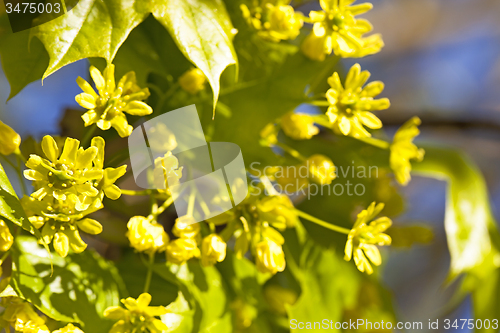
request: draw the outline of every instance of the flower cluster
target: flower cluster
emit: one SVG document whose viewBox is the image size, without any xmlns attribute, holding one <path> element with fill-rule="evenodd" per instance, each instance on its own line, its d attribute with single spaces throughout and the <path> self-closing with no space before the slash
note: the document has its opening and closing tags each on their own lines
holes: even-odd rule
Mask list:
<svg viewBox="0 0 500 333">
<path fill-rule="evenodd" d="M 413 117 L 398 129 L 394 136 L 393 142 L 390 147 L 390 165 L 395 174 L 395 178 L 400 184 L 405 185 L 409 182 L 411 178 L 410 174 L 411 168 L 410 160 L 422 161 L 425 153 L 424 149 L 420 149 L 411 141 L 420 133 L 418 126 L 421 122 L 418 117 Z"/>
<path fill-rule="evenodd" d="M 311 59 L 321 61 L 325 59 L 325 56 L 333 52 L 337 55 L 343 57 L 362 57 L 379 52 L 384 45 L 380 35 L 376 34 L 366 37 L 363 35 L 373 30 L 372 25 L 366 20 L 354 17 L 368 11 L 372 8 L 372 4 L 366 3 L 350 6 L 355 0 L 319 0 L 323 11 L 311 11 L 309 15 L 310 20 L 313 25 L 312 31 L 306 38 L 301 46 L 303 53 Z"/>
<path fill-rule="evenodd" d="M 384 84 L 379 81 L 372 82 L 363 87 L 371 74 L 367 71 L 361 71 L 360 64 L 355 64 L 348 72 L 344 85 L 341 84 L 340 78 L 337 72 L 327 79 L 331 88 L 326 92 L 326 97 L 329 104 L 327 115 L 333 130 L 344 135 L 349 135 L 355 137 L 369 137 L 371 135 L 363 126 L 373 129 L 378 129 L 382 127 L 382 123 L 371 111 L 383 110 L 389 108 L 390 104 L 388 98 L 374 99 L 374 97 L 380 94 L 384 88 Z"/>
<path fill-rule="evenodd" d="M 378 267 L 382 261 L 380 253 L 376 245 L 382 246 L 391 244 L 391 237 L 383 232 L 391 226 L 392 222 L 388 217 L 383 217 L 373 220 L 384 208 L 384 203 L 376 204 L 374 201 L 369 207 L 358 214 L 357 219 L 353 227 L 349 233 L 345 248 L 345 260 L 349 261 L 353 257 L 356 265 L 359 270 L 368 274 L 373 274 L 373 269 L 369 261 Z"/>
<path fill-rule="evenodd" d="M 182 216 L 176 219 L 175 224 L 172 230 L 173 233 L 177 238 L 173 240 L 168 244 L 166 253 L 167 261 L 177 264 L 181 264 L 192 258 L 196 257 L 196 258 L 200 257 L 200 250 L 198 245 L 201 241 L 200 224 L 195 222 L 194 218 L 186 215 L 187 216 Z"/>
<path fill-rule="evenodd" d="M 124 75 L 116 85 L 114 74 L 115 67 L 112 63 L 106 67 L 103 73 L 93 66 L 90 67 L 90 74 L 94 82 L 98 92 L 96 92 L 89 83 L 79 76 L 77 82 L 83 92 L 74 98 L 80 106 L 89 110 L 82 116 L 85 126 L 89 126 L 96 123 L 101 130 L 108 130 L 111 126 L 116 130 L 121 137 L 128 137 L 131 133 L 133 129 L 128 123 L 125 113 L 135 116 L 143 116 L 151 114 L 153 112 L 152 108 L 142 101 L 148 98 L 150 94 L 148 88 L 141 89 L 137 84 L 136 79 L 135 72 L 130 72 Z"/>
<path fill-rule="evenodd" d="M 118 320 L 108 333 L 128 333 L 141 332 L 160 333 L 169 329 L 161 320 L 156 318 L 169 312 L 164 306 L 149 306 L 152 298 L 150 294 L 146 293 L 142 293 L 136 300 L 130 297 L 121 300 L 125 308 L 118 306 L 109 307 L 105 310 L 104 315 L 107 319 Z"/>
<path fill-rule="evenodd" d="M 235 244 L 234 249 L 237 257 L 242 257 L 250 250 L 255 260 L 258 272 L 275 274 L 284 270 L 286 265 L 284 254 L 282 247 L 284 243 L 284 238 L 278 230 L 284 230 L 295 226 L 298 220 L 298 217 L 295 211 L 292 203 L 288 197 L 284 195 L 262 196 L 250 195 L 246 200 L 233 210 L 211 220 L 218 225 L 226 224 L 225 229 L 221 232 L 221 236 L 226 239 L 234 235 L 235 239 Z"/>
<path fill-rule="evenodd" d="M 303 25 L 303 16 L 301 13 L 295 12 L 293 7 L 288 4 L 292 1 L 278 1 L 278 3 L 272 3 L 269 1 L 260 6 L 254 4 L 250 10 L 245 4 L 239 5 L 242 11 L 243 17 L 247 20 L 248 24 L 258 31 L 258 35 L 264 39 L 274 42 L 278 42 L 282 40 L 293 40 L 298 36 Z"/>
<path fill-rule="evenodd" d="M 39 316 L 37 312 L 33 309 L 31 305 L 20 298 L 16 297 L 3 297 L 1 301 L 1 306 L 5 309 L 0 318 L 0 326 L 8 329 L 10 325 L 16 332 L 33 333 L 35 332 L 40 333 L 51 333 L 45 324 L 45 319 Z"/>
<path fill-rule="evenodd" d="M 122 191 L 114 184 L 126 171 L 126 166 L 115 168 L 104 168 L 104 140 L 100 137 L 92 138 L 91 147 L 85 149 L 81 148 L 79 140 L 67 138 L 61 150 L 52 136 L 44 136 L 41 146 L 46 158 L 32 154 L 25 165 L 29 168 L 23 172 L 26 178 L 33 181 L 35 192 L 29 197 L 24 197 L 21 201 L 31 223 L 38 228 L 42 228 L 43 239 L 48 245 L 53 239 L 56 252 L 63 257 L 67 255 L 70 247 L 77 253 L 82 252 L 87 246 L 80 237 L 79 230 L 92 234 L 99 234 L 102 230 L 100 223 L 85 216 L 103 207 L 102 202 L 104 196 L 114 200 L 120 197 Z"/>
</svg>

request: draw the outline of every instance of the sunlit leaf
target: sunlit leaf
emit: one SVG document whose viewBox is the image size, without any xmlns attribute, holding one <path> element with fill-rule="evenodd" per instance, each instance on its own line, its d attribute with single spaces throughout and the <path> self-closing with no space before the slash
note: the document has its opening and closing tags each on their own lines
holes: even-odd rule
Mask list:
<svg viewBox="0 0 500 333">
<path fill-rule="evenodd" d="M 91 250 L 78 254 L 71 254 L 64 258 L 59 257 L 56 253 L 52 253 L 52 262 L 55 268 L 51 275 L 51 259 L 46 251 L 31 237 L 20 236 L 16 238 L 15 249 L 12 255 L 13 268 L 12 277 L 12 286 L 19 296 L 27 300 L 48 316 L 59 321 L 79 323 L 83 325 L 86 332 L 107 333 L 114 322 L 102 317 L 106 307 L 119 305 L 120 295 L 123 291 L 123 283 L 114 266 Z"/>
<path fill-rule="evenodd" d="M 148 12 L 145 2 L 130 0 L 123 1 L 113 0 L 90 0 L 88 1 L 81 1 L 70 11 L 64 15 L 32 29 L 32 35 L 40 39 L 50 56 L 50 62 L 42 77 L 47 77 L 62 67 L 78 60 L 90 57 L 101 57 L 111 61 L 119 48 L 133 28 L 139 24 L 146 16 Z"/>
<path fill-rule="evenodd" d="M 39 230 L 37 229 L 30 223 L 12 186 L 8 179 L 6 174 L 1 164 L 0 165 L 0 216 L 17 225 L 39 238 L 41 237 Z"/>
<path fill-rule="evenodd" d="M 156 19 L 160 21 L 170 33 L 181 51 L 191 61 L 205 74 L 213 90 L 213 105 L 214 109 L 219 96 L 220 86 L 219 79 L 221 74 L 227 66 L 237 63 L 236 55 L 232 43 L 232 27 L 230 19 L 221 0 L 168 0 L 168 1 L 156 1 L 152 7 L 152 12 Z"/>
<path fill-rule="evenodd" d="M 450 149 L 424 146 L 426 153 L 424 161 L 419 163 L 414 163 L 414 169 L 415 173 L 440 179 L 448 182 L 446 212 L 444 221 L 451 258 L 451 263 L 449 279 L 455 278 L 458 274 L 469 271 L 482 264 L 487 257 L 494 249 L 489 232 L 496 232 L 495 222 L 491 211 L 487 189 L 483 176 L 474 163 L 460 152 Z"/>
</svg>

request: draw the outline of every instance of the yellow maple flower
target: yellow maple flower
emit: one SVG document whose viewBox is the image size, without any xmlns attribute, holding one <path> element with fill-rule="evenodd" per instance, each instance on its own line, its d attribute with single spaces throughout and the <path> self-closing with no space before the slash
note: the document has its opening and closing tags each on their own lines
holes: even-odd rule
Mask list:
<svg viewBox="0 0 500 333">
<path fill-rule="evenodd" d="M 126 165 L 118 168 L 109 168 L 103 169 L 104 157 L 104 140 L 100 137 L 93 138 L 91 147 L 87 149 L 81 148 L 79 140 L 67 138 L 61 151 L 56 142 L 51 136 L 47 135 L 42 140 L 42 149 L 47 159 L 31 154 L 26 164 L 29 169 L 24 171 L 24 175 L 28 180 L 32 180 L 36 191 L 31 196 L 41 201 L 47 196 L 51 196 L 58 200 L 71 202 L 77 211 L 85 211 L 91 206 L 100 207 L 104 195 L 114 200 L 120 198 L 121 192 L 114 182 L 126 173 Z"/>
<path fill-rule="evenodd" d="M 143 293 L 136 299 L 130 297 L 121 300 L 125 308 L 117 306 L 108 307 L 104 312 L 104 316 L 109 319 L 118 320 L 113 326 L 109 332 L 110 333 L 130 333 L 141 332 L 160 333 L 169 329 L 166 324 L 159 319 L 155 318 L 170 312 L 165 307 L 161 306 L 149 306 L 152 298 L 149 293 Z"/>
<path fill-rule="evenodd" d="M 391 244 L 391 237 L 384 233 L 382 233 L 392 225 L 392 221 L 387 217 L 383 217 L 373 220 L 382 210 L 385 207 L 383 203 L 376 204 L 374 201 L 367 209 L 362 211 L 358 214 L 357 219 L 353 227 L 349 233 L 345 248 L 345 255 L 344 260 L 349 261 L 353 257 L 356 265 L 359 270 L 368 274 L 373 274 L 373 269 L 370 262 L 377 266 L 383 262 L 379 251 L 376 245 L 382 246 Z"/>
<path fill-rule="evenodd" d="M 337 55 L 343 57 L 362 57 L 379 52 L 384 45 L 380 34 L 375 34 L 367 37 L 363 36 L 374 28 L 366 19 L 361 19 L 354 17 L 369 11 L 373 6 L 369 2 L 351 6 L 355 0 L 319 0 L 323 11 L 311 11 L 309 15 L 310 21 L 314 24 L 311 33 L 305 40 L 301 46 L 303 53 L 310 58 L 314 60 L 323 60 L 325 56 L 333 52 Z"/>
<path fill-rule="evenodd" d="M 5 252 L 9 250 L 12 245 L 14 241 L 14 238 L 11 233 L 9 228 L 4 220 L 0 219 L 0 251 Z"/>
<path fill-rule="evenodd" d="M 273 42 L 278 42 L 282 40 L 293 40 L 298 36 L 303 25 L 303 15 L 299 12 L 295 12 L 294 8 L 287 4 L 291 1 L 283 1 L 274 4 L 270 2 L 264 3 L 260 6 L 255 0 L 251 10 L 250 8 L 244 4 L 239 5 L 243 15 L 243 16 L 249 25 L 258 31 L 258 35 L 264 39 Z"/>
<path fill-rule="evenodd" d="M 135 116 L 143 116 L 151 114 L 153 112 L 152 108 L 143 101 L 148 98 L 150 94 L 148 88 L 141 89 L 137 84 L 135 72 L 131 71 L 124 75 L 116 85 L 114 74 L 115 68 L 113 64 L 109 64 L 102 74 L 95 66 L 90 66 L 90 74 L 98 91 L 97 93 L 87 81 L 80 77 L 77 78 L 77 83 L 84 92 L 75 97 L 76 102 L 81 106 L 89 110 L 82 117 L 85 127 L 89 126 L 95 123 L 101 130 L 107 130 L 112 127 L 116 130 L 121 137 L 127 137 L 132 133 L 133 127 L 129 125 L 125 113 Z"/>
<path fill-rule="evenodd" d="M 314 121 L 311 115 L 303 114 L 297 114 L 292 111 L 284 115 L 281 119 L 281 127 L 286 135 L 296 140 L 300 140 L 311 139 L 315 135 L 319 133 L 319 128 L 314 125 Z"/>
<path fill-rule="evenodd" d="M 131 218 L 127 224 L 128 230 L 126 234 L 132 247 L 141 252 L 152 253 L 165 251 L 169 238 L 162 225 L 156 223 L 152 223 L 148 218 L 140 216 L 136 216 Z"/>
<path fill-rule="evenodd" d="M 179 238 L 170 242 L 167 246 L 166 253 L 167 261 L 177 264 L 181 264 L 187 261 L 192 258 L 199 257 L 200 253 L 196 240 L 192 238 Z"/>
<path fill-rule="evenodd" d="M 84 333 L 81 329 L 77 327 L 70 323 L 69 324 L 62 328 L 52 332 L 53 333 Z"/>
<path fill-rule="evenodd" d="M 306 162 L 309 172 L 309 177 L 314 181 L 322 185 L 329 185 L 336 177 L 336 169 L 332 161 L 327 157 L 323 155 L 319 154 L 315 154 L 308 158 Z"/>
<path fill-rule="evenodd" d="M 21 143 L 21 139 L 20 135 L 11 128 L 11 127 L 0 121 L 0 154 L 5 155 L 10 155 L 18 150 Z"/>
<path fill-rule="evenodd" d="M 390 146 L 390 164 L 391 168 L 394 172 L 396 179 L 400 184 L 405 185 L 411 180 L 411 174 L 410 176 L 411 166 L 410 160 L 422 161 L 425 153 L 423 149 L 419 148 L 413 143 L 413 139 L 420 134 L 418 127 L 421 123 L 420 119 L 417 117 L 413 117 L 400 127 L 397 131 L 394 136 L 393 142 Z"/>
<path fill-rule="evenodd" d="M 84 216 L 98 210 L 94 206 L 83 212 L 76 211 L 73 203 L 69 201 L 57 200 L 52 197 L 47 197 L 40 201 L 30 196 L 26 196 L 21 199 L 21 203 L 27 215 L 29 220 L 36 228 L 41 229 L 41 233 L 44 243 L 49 244 L 53 242 L 55 251 L 62 257 L 67 257 L 70 248 L 76 253 L 82 253 L 88 245 L 81 239 L 80 230 L 93 235 L 98 234 L 102 232 L 102 225 L 97 221 Z"/>
<path fill-rule="evenodd" d="M 52 196 L 58 200 L 68 200 L 74 202 L 76 210 L 82 211 L 87 209 L 97 197 L 100 191 L 94 185 L 101 180 L 103 176 L 103 169 L 93 167 L 93 163 L 98 153 L 98 148 L 92 147 L 85 150 L 79 148 L 80 141 L 71 138 L 67 138 L 61 151 L 52 137 L 47 135 L 42 139 L 42 148 L 47 160 L 37 155 L 30 155 L 26 165 L 29 169 L 24 171 L 25 178 L 34 182 L 35 192 L 31 195 L 38 200 L 42 200 L 47 195 Z"/>
<path fill-rule="evenodd" d="M 191 68 L 180 76 L 178 80 L 180 87 L 184 90 L 193 95 L 201 91 L 205 88 L 206 78 L 205 74 L 198 68 Z"/>
<path fill-rule="evenodd" d="M 363 87 L 371 74 L 367 71 L 361 71 L 360 64 L 355 64 L 348 72 L 344 86 L 341 82 L 337 72 L 327 79 L 331 88 L 327 91 L 326 95 L 329 105 L 327 115 L 334 131 L 355 137 L 369 137 L 371 135 L 363 126 L 373 129 L 378 129 L 382 127 L 382 122 L 370 111 L 384 110 L 390 106 L 390 102 L 388 98 L 374 99 L 374 97 L 381 93 L 384 88 L 384 84 L 379 81 L 372 82 Z"/>
<path fill-rule="evenodd" d="M 217 262 L 221 262 L 225 259 L 226 253 L 226 248 L 227 246 L 223 239 L 217 234 L 210 234 L 203 239 L 201 247 L 201 262 L 203 266 L 213 266 Z"/>
<path fill-rule="evenodd" d="M 264 226 L 264 229 L 262 233 L 262 240 L 257 243 L 255 247 L 255 253 L 256 267 L 259 272 L 275 274 L 284 270 L 286 265 L 284 253 L 282 247 L 284 240 L 283 236 L 277 231 L 271 227 Z"/>
</svg>

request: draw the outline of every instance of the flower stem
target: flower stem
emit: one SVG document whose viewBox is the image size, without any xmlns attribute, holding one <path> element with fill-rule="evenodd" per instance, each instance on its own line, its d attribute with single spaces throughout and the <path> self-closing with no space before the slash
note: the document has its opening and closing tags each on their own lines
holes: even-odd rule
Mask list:
<svg viewBox="0 0 500 333">
<path fill-rule="evenodd" d="M 87 131 L 84 136 L 81 142 L 81 146 L 84 147 L 86 147 L 89 143 L 91 140 L 92 136 L 96 130 L 97 129 L 97 125 L 93 124 Z"/>
<path fill-rule="evenodd" d="M 275 144 L 275 145 L 281 148 L 286 152 L 295 158 L 303 162 L 304 161 L 306 161 L 306 158 L 296 150 L 282 143 L 279 142 Z"/>
<path fill-rule="evenodd" d="M 172 204 L 174 200 L 173 197 L 169 197 L 161 206 L 159 206 L 154 215 L 157 216 L 161 214 Z"/>
<path fill-rule="evenodd" d="M 312 101 L 308 101 L 307 103 L 312 105 L 324 107 L 326 106 L 330 106 L 330 103 L 329 102 L 325 100 L 325 101 L 318 100 L 314 100 Z"/>
<path fill-rule="evenodd" d="M 152 275 L 154 262 L 155 256 L 155 252 L 151 252 L 149 255 L 149 262 L 148 262 L 146 279 L 144 287 L 144 293 L 148 293 L 150 286 Z"/>
<path fill-rule="evenodd" d="M 361 137 L 359 138 L 355 138 L 358 139 L 360 141 L 364 142 L 373 146 L 383 149 L 389 149 L 390 147 L 390 143 L 383 140 L 378 139 L 371 137 Z"/>
<path fill-rule="evenodd" d="M 134 196 L 143 196 L 150 195 L 155 191 L 153 190 L 145 190 L 137 191 L 131 190 L 121 189 L 121 193 L 125 195 Z"/>
<path fill-rule="evenodd" d="M 317 224 L 328 229 L 344 234 L 349 234 L 350 230 L 336 225 L 331 224 L 325 221 L 319 219 L 304 212 L 297 209 L 293 210 L 301 217 L 309 221 Z"/>
</svg>

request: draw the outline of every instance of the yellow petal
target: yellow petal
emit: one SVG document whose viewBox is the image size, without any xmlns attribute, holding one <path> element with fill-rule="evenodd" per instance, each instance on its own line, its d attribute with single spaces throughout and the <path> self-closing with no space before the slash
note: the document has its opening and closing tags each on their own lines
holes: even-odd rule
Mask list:
<svg viewBox="0 0 500 333">
<path fill-rule="evenodd" d="M 342 134 L 347 135 L 350 133 L 351 129 L 351 125 L 350 121 L 347 117 L 343 116 L 340 116 L 338 123 L 339 128 L 342 133 Z"/>
<path fill-rule="evenodd" d="M 89 234 L 95 235 L 101 233 L 103 228 L 101 224 L 97 221 L 93 219 L 87 218 L 86 218 L 77 222 L 77 224 L 78 228 L 85 232 Z"/>
<path fill-rule="evenodd" d="M 96 106 L 95 102 L 96 100 L 92 95 L 85 93 L 81 93 L 75 97 L 75 101 L 81 106 L 84 108 L 89 109 L 94 109 Z"/>
<path fill-rule="evenodd" d="M 41 145 L 44 153 L 49 160 L 53 162 L 56 162 L 59 156 L 59 150 L 57 144 L 51 136 L 47 135 L 43 137 Z"/>
<path fill-rule="evenodd" d="M 94 90 L 90 84 L 85 80 L 79 76 L 76 81 L 79 86 L 83 91 L 85 93 L 90 95 L 96 99 L 99 97 Z"/>
<path fill-rule="evenodd" d="M 360 119 L 361 123 L 368 127 L 372 129 L 378 129 L 382 127 L 382 123 L 380 119 L 370 112 L 360 112 L 356 114 L 359 119 Z"/>
<path fill-rule="evenodd" d="M 133 115 L 139 116 L 143 116 L 151 114 L 153 110 L 149 105 L 141 101 L 133 101 L 129 103 L 128 103 L 124 110 L 127 113 Z"/>
<path fill-rule="evenodd" d="M 90 74 L 98 90 L 100 95 L 104 95 L 106 86 L 105 84 L 105 80 L 101 73 L 96 67 L 92 66 L 90 68 Z"/>
<path fill-rule="evenodd" d="M 57 253 L 63 258 L 67 256 L 69 249 L 69 240 L 67 236 L 63 233 L 58 231 L 55 235 L 53 245 L 54 243 L 54 248 Z"/>
</svg>

